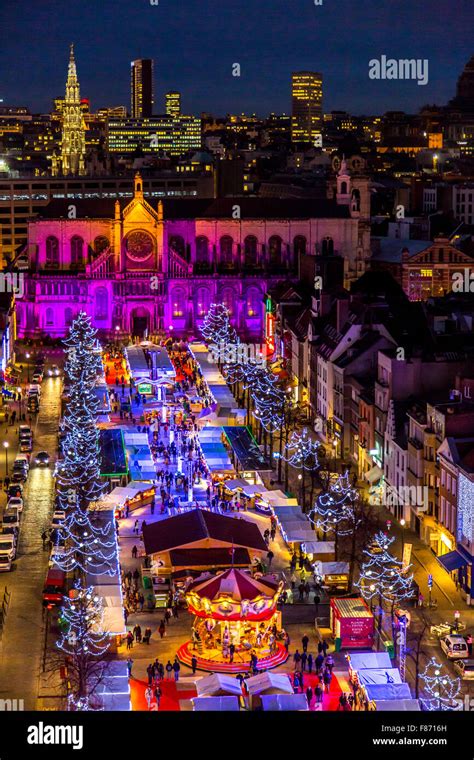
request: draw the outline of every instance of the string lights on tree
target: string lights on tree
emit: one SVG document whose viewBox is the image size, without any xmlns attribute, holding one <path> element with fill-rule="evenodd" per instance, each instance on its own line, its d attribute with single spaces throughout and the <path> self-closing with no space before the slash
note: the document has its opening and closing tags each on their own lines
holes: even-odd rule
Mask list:
<svg viewBox="0 0 474 760">
<path fill-rule="evenodd" d="M 229 344 L 236 344 L 238 340 L 236 332 L 230 321 L 230 312 L 224 303 L 211 303 L 208 312 L 204 318 L 201 333 L 207 343 L 218 344 L 222 343 Z"/>
<path fill-rule="evenodd" d="M 322 492 L 318 497 L 312 510 L 309 515 L 310 520 L 324 535 L 333 534 L 335 539 L 335 552 L 337 558 L 338 538 L 349 535 L 354 534 L 359 524 L 360 520 L 355 510 L 355 506 L 359 496 L 357 489 L 353 488 L 350 482 L 349 470 L 339 475 L 335 481 L 331 482 L 328 491 Z"/>
<path fill-rule="evenodd" d="M 455 701 L 460 692 L 461 686 L 460 679 L 451 677 L 444 667 L 437 661 L 435 657 L 432 657 L 426 666 L 424 671 L 419 675 L 423 683 L 426 696 L 422 701 L 425 708 L 431 711 L 447 711 L 456 709 L 457 706 Z"/>
<path fill-rule="evenodd" d="M 118 571 L 117 550 L 113 524 L 109 523 L 102 527 L 93 526 L 90 515 L 93 513 L 74 510 L 69 513 L 60 529 L 60 534 L 64 542 L 64 550 L 56 555 L 55 562 L 58 567 L 66 572 L 78 570 L 84 573 L 96 575 L 116 575 Z"/>
<path fill-rule="evenodd" d="M 70 710 L 89 710 L 100 709 L 99 702 L 95 694 L 97 687 L 103 678 L 105 669 L 103 659 L 110 647 L 110 638 L 104 627 L 104 613 L 102 599 L 97 595 L 92 587 L 85 587 L 77 580 L 69 596 L 65 596 L 61 614 L 64 631 L 56 646 L 67 656 L 68 678 L 71 688 L 68 698 L 68 706 Z"/>
</svg>

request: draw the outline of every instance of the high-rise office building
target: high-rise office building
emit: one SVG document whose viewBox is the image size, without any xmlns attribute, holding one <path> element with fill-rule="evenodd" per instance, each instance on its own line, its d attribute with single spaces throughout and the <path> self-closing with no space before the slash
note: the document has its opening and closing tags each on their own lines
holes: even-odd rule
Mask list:
<svg viewBox="0 0 474 760">
<path fill-rule="evenodd" d="M 292 143 L 309 143 L 316 144 L 317 138 L 321 135 L 322 121 L 322 74 L 315 72 L 304 71 L 292 73 Z"/>
<path fill-rule="evenodd" d="M 131 114 L 132 118 L 147 118 L 152 116 L 154 100 L 153 93 L 154 89 L 153 80 L 153 59 L 139 59 L 131 62 Z"/>
<path fill-rule="evenodd" d="M 181 114 L 181 94 L 176 91 L 169 91 L 165 96 L 165 106 L 167 116 L 179 117 Z"/>
</svg>

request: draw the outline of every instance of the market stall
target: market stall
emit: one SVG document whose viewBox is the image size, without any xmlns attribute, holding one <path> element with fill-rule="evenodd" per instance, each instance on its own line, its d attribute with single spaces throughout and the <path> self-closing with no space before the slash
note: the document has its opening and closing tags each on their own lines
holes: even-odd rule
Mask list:
<svg viewBox="0 0 474 760">
<path fill-rule="evenodd" d="M 335 639 L 336 651 L 345 648 L 369 648 L 373 646 L 375 631 L 374 618 L 363 598 L 331 598 L 330 603 L 330 626 Z"/>
<path fill-rule="evenodd" d="M 239 699 L 235 696 L 218 696 L 214 697 L 202 697 L 192 698 L 193 710 L 197 712 L 212 711 L 212 712 L 233 711 L 240 711 L 240 706 Z"/>
<path fill-rule="evenodd" d="M 135 509 L 149 505 L 155 497 L 156 489 L 154 483 L 138 482 L 132 481 L 124 487 L 118 486 L 100 500 L 100 501 L 114 509 L 117 517 L 123 517 L 126 506 L 131 511 Z"/>
<path fill-rule="evenodd" d="M 242 696 L 242 688 L 240 682 L 233 676 L 228 675 L 224 673 L 214 673 L 210 675 L 200 678 L 196 683 L 196 688 L 198 697 L 222 696 L 229 695 Z"/>
<path fill-rule="evenodd" d="M 328 548 L 327 554 L 334 554 L 335 549 L 334 542 L 316 542 L 309 546 L 305 544 L 301 547 L 306 553 L 311 555 L 312 560 L 314 560 L 314 567 L 315 573 L 322 586 L 330 590 L 344 591 L 348 590 L 350 566 L 348 562 L 326 562 L 316 558 L 322 554 L 322 547 L 318 544 L 331 544 Z"/>
<path fill-rule="evenodd" d="M 367 652 L 347 653 L 346 658 L 348 662 L 350 680 L 355 683 L 357 683 L 357 674 L 359 670 L 365 670 L 373 668 L 392 668 L 392 662 L 388 653 L 386 652 L 377 652 L 369 651 Z"/>
<path fill-rule="evenodd" d="M 255 578 L 248 572 L 232 568 L 214 576 L 197 579 L 189 584 L 186 590 L 186 600 L 189 612 L 195 616 L 192 631 L 192 640 L 183 645 L 178 652 L 178 657 L 187 664 L 195 652 L 200 670 L 228 673 L 237 673 L 249 668 L 250 658 L 254 657 L 258 668 L 272 668 L 284 662 L 288 655 L 281 639 L 281 614 L 277 608 L 277 603 L 283 584 L 265 577 Z"/>
<path fill-rule="evenodd" d="M 289 711 L 308 711 L 309 709 L 307 698 L 305 694 L 298 693 L 300 694 L 278 694 L 262 695 L 261 699 L 262 705 L 262 709 L 265 711 L 280 711 L 284 712 Z"/>
<path fill-rule="evenodd" d="M 364 687 L 364 693 L 370 710 L 375 710 L 380 709 L 380 704 L 387 701 L 396 702 L 400 703 L 406 700 L 412 701 L 412 695 L 408 684 L 404 683 L 387 683 L 383 684 L 369 684 Z M 397 709 L 401 709 L 399 706 Z"/>
</svg>

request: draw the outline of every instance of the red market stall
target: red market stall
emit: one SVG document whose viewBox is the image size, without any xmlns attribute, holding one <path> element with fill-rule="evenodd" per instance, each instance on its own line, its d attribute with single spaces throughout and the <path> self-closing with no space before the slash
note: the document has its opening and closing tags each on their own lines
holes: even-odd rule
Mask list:
<svg viewBox="0 0 474 760">
<path fill-rule="evenodd" d="M 374 641 L 374 618 L 363 598 L 332 598 L 330 605 L 330 624 L 335 641 L 337 651 L 348 648 L 372 648 Z"/>
</svg>

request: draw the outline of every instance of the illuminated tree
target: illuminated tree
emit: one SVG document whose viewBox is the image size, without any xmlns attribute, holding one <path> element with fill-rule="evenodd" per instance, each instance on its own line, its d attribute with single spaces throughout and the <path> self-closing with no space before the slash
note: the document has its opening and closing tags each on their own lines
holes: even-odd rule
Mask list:
<svg viewBox="0 0 474 760">
<path fill-rule="evenodd" d="M 222 342 L 225 344 L 234 344 L 238 342 L 237 334 L 230 322 L 230 313 L 224 303 L 212 303 L 203 321 L 201 332 L 207 343 L 217 345 Z"/>
<path fill-rule="evenodd" d="M 443 666 L 442 667 L 435 657 L 432 657 L 426 666 L 424 671 L 420 675 L 426 695 L 422 700 L 423 706 L 430 711 L 448 711 L 456 709 L 457 706 L 455 701 L 459 694 L 461 687 L 461 683 L 459 678 L 452 678 Z"/>
<path fill-rule="evenodd" d="M 65 596 L 61 614 L 63 632 L 57 646 L 66 656 L 66 661 L 70 691 L 68 698 L 68 710 L 89 710 L 100 709 L 100 703 L 95 693 L 105 674 L 104 659 L 110 645 L 110 638 L 104 627 L 104 615 L 102 599 L 97 595 L 92 587 L 85 587 L 78 580 L 69 596 Z"/>
<path fill-rule="evenodd" d="M 362 564 L 359 581 L 355 584 L 366 601 L 378 600 L 379 606 L 379 630 L 381 626 L 384 603 L 390 608 L 392 627 L 392 633 L 394 629 L 394 616 L 395 608 L 413 595 L 413 575 L 408 573 L 409 568 L 404 567 L 402 562 L 390 553 L 389 549 L 395 539 L 379 531 L 374 537 L 371 545 L 363 551 L 366 559 Z"/>
<path fill-rule="evenodd" d="M 56 554 L 55 564 L 67 572 L 78 571 L 95 575 L 116 575 L 118 571 L 117 549 L 114 526 L 112 522 L 103 527 L 94 526 L 91 519 L 92 512 L 83 512 L 77 509 L 71 511 L 67 516 L 65 521 L 59 530 L 64 543 L 64 552 Z"/>
</svg>

